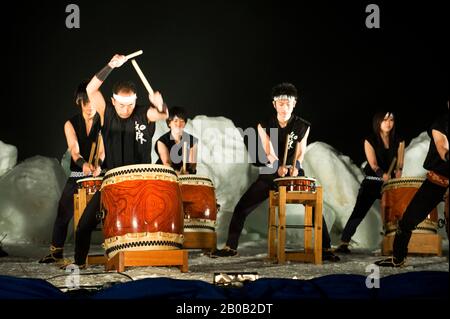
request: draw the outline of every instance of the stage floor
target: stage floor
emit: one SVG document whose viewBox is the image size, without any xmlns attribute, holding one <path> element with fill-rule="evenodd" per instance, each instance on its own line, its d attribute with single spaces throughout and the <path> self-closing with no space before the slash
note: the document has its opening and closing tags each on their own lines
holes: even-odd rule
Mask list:
<svg viewBox="0 0 450 319">
<path fill-rule="evenodd" d="M 239 249 L 240 256 L 236 257 L 220 258 L 213 259 L 203 255 L 200 250 L 189 250 L 189 272 L 181 273 L 179 269 L 174 267 L 127 267 L 124 274 L 113 272 L 105 272 L 103 266 L 91 266 L 81 272 L 79 287 L 102 286 L 108 286 L 114 283 L 125 282 L 138 279 L 162 277 L 177 279 L 198 280 L 213 283 L 213 273 L 218 272 L 257 272 L 260 278 L 310 279 L 333 274 L 355 274 L 367 276 L 366 267 L 380 258 L 379 251 L 360 250 L 356 249 L 349 255 L 339 255 L 342 261 L 333 263 L 326 261 L 321 265 L 316 265 L 304 263 L 289 262 L 284 265 L 275 264 L 266 260 L 266 250 L 264 241 L 248 244 Z M 9 256 L 0 259 L 0 275 L 4 275 L 25 278 L 37 278 L 46 280 L 63 291 L 67 291 L 66 280 L 68 274 L 53 264 L 38 264 L 38 260 L 48 252 L 48 246 L 24 245 L 5 245 L 4 250 L 8 252 Z M 448 241 L 443 242 L 443 257 L 431 256 L 409 256 L 406 267 L 394 269 L 381 268 L 380 277 L 401 273 L 419 271 L 449 271 L 448 248 Z M 73 258 L 73 246 L 69 244 L 66 248 L 66 258 Z M 99 246 L 94 246 L 91 251 L 102 253 L 103 249 Z"/>
</svg>

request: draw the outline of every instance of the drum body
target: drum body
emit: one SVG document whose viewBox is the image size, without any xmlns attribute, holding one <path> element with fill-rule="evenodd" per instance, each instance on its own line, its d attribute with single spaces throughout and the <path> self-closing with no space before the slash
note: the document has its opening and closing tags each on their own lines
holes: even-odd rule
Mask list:
<svg viewBox="0 0 450 319">
<path fill-rule="evenodd" d="M 162 165 L 143 164 L 119 167 L 109 171 L 105 175 L 102 185 L 101 194 L 101 203 L 105 216 L 103 227 L 103 231 L 105 239 L 104 247 L 110 259 L 119 251 L 167 250 L 181 248 L 183 240 L 183 220 L 181 194 L 177 176 L 173 169 Z"/>
<path fill-rule="evenodd" d="M 294 191 L 297 192 L 301 192 L 314 193 L 316 190 L 316 179 L 301 176 L 297 176 L 295 177 L 283 177 L 275 179 L 274 180 L 274 181 L 278 187 L 282 186 L 286 186 L 286 191 L 290 192 Z"/>
<path fill-rule="evenodd" d="M 385 231 L 385 235 L 394 235 L 397 228 L 398 222 L 402 217 L 406 209 L 417 191 L 424 181 L 424 178 L 412 177 L 403 177 L 401 178 L 395 178 L 385 182 L 382 189 L 381 208 L 382 217 Z M 437 210 L 435 207 L 428 215 L 426 219 L 417 226 L 413 233 L 437 233 L 437 225 L 438 217 Z"/>
<path fill-rule="evenodd" d="M 91 195 L 96 193 L 101 187 L 103 179 L 102 177 L 93 177 L 89 178 L 85 178 L 77 180 L 78 188 L 81 189 L 86 189 L 86 193 Z"/>
<path fill-rule="evenodd" d="M 184 212 L 184 232 L 215 232 L 216 221 L 217 217 L 217 208 L 215 190 L 212 180 L 205 176 L 193 175 L 182 175 L 178 177 L 181 190 Z"/>
</svg>

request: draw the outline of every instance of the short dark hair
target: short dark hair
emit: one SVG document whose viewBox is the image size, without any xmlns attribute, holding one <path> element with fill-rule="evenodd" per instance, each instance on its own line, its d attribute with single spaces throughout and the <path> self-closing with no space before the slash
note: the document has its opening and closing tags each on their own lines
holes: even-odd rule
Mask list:
<svg viewBox="0 0 450 319">
<path fill-rule="evenodd" d="M 129 92 L 136 93 L 136 88 L 135 84 L 131 81 L 118 81 L 120 82 L 116 82 L 113 86 L 113 94 L 117 94 L 121 92 L 122 91 L 127 93 Z"/>
<path fill-rule="evenodd" d="M 389 134 L 389 139 L 390 143 L 392 142 L 395 136 L 395 116 L 393 112 L 387 111 L 380 111 L 382 112 L 377 112 L 373 117 L 372 123 L 373 131 L 379 141 L 382 143 L 380 135 L 381 129 L 381 124 L 386 116 L 388 116 L 392 115 L 394 118 L 394 124 L 392 129 Z"/>
<path fill-rule="evenodd" d="M 186 121 L 187 121 L 187 115 L 186 111 L 183 107 L 175 106 L 170 108 L 169 109 L 169 116 L 167 120 L 166 119 L 167 125 L 173 120 L 175 116 Z"/>
<path fill-rule="evenodd" d="M 85 80 L 79 84 L 76 90 L 74 95 L 74 99 L 76 106 L 82 106 L 82 104 L 90 103 L 89 102 L 89 98 L 86 91 L 87 86 L 91 80 L 87 79 Z"/>
<path fill-rule="evenodd" d="M 282 95 L 293 96 L 296 100 L 298 97 L 298 92 L 296 88 L 293 84 L 287 82 L 283 82 L 273 87 L 271 95 L 272 99 L 273 99 L 278 96 Z"/>
</svg>

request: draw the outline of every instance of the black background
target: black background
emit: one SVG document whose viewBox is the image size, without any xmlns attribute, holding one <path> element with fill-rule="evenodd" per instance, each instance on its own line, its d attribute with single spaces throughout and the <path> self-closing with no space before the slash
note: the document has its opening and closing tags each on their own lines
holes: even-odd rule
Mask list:
<svg viewBox="0 0 450 319">
<path fill-rule="evenodd" d="M 427 128 L 439 112 L 447 111 L 445 104 L 449 88 L 448 13 L 440 3 L 427 2 L 420 3 L 371 1 L 280 1 L 271 3 L 259 1 L 129 1 L 35 1 L 9 5 L 2 10 L 2 71 L 3 78 L 0 129 L 0 140 L 18 147 L 20 160 L 37 154 L 60 158 L 66 148 L 63 128 L 64 122 L 77 111 L 72 103 L 74 90 L 82 79 L 89 78 L 104 66 L 115 53 L 128 54 L 142 48 L 144 54 L 137 59 L 153 88 L 161 91 L 168 106 L 179 105 L 187 108 L 191 117 L 201 114 L 231 118 L 237 127 L 247 128 L 256 124 L 259 119 L 274 113 L 270 100 L 270 87 L 282 81 L 291 81 L 299 89 L 300 99 L 294 112 L 313 123 L 309 142 L 320 141 L 330 144 L 359 164 L 364 160 L 362 141 L 364 135 L 370 132 L 372 115 L 378 110 L 391 110 L 396 113 L 398 130 L 409 141 Z M 102 88 L 105 97 L 109 97 L 112 82 L 119 79 L 131 79 L 138 84 L 138 103 L 147 103 L 145 90 L 131 65 L 129 62 L 112 73 Z M 371 3 L 379 4 L 381 14 L 381 29 L 369 29 L 365 27 L 366 6 Z M 81 29 L 66 28 L 66 5 L 74 3 L 80 7 Z"/>
</svg>

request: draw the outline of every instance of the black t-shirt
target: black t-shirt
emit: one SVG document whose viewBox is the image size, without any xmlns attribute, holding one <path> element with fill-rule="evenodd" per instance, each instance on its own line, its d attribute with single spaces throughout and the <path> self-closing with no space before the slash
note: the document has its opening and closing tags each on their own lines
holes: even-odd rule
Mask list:
<svg viewBox="0 0 450 319">
<path fill-rule="evenodd" d="M 88 161 L 90 154 L 93 141 L 96 142 L 101 126 L 100 120 L 100 116 L 96 113 L 93 119 L 92 127 L 91 128 L 89 134 L 87 134 L 86 129 L 86 124 L 84 119 L 81 113 L 79 113 L 68 120 L 72 125 L 75 131 L 77 138 L 79 146 L 80 151 L 80 155 L 87 161 Z M 70 165 L 71 171 L 77 172 L 81 172 L 82 170 L 73 160 L 71 157 L 71 163 Z"/>
<path fill-rule="evenodd" d="M 448 137 L 448 112 L 442 116 L 436 119 L 428 131 L 428 135 L 429 135 L 431 139 L 427 155 L 425 160 L 423 166 L 426 170 L 430 170 L 444 176 L 449 177 L 449 165 L 447 161 L 442 160 L 437 150 L 432 134 L 433 129 L 438 131 L 442 133 Z"/>
<path fill-rule="evenodd" d="M 271 116 L 268 120 L 259 122 L 260 124 L 265 130 L 269 137 L 271 137 L 272 145 L 281 165 L 283 161 L 287 137 L 289 135 L 289 141 L 287 157 L 286 161 L 286 165 L 292 165 L 295 156 L 296 142 L 300 142 L 302 140 L 311 124 L 305 120 L 294 114 L 292 114 L 287 124 L 284 128 L 280 127 L 278 120 L 276 115 Z M 276 129 L 278 133 L 278 137 L 277 141 L 273 140 L 275 138 L 270 134 L 274 133 L 272 129 Z M 276 142 L 279 145 L 275 145 Z"/>
<path fill-rule="evenodd" d="M 155 144 L 155 151 L 159 157 L 160 156 L 157 146 L 157 142 L 161 142 L 168 148 L 172 164 L 171 167 L 176 170 L 180 170 L 183 164 L 182 159 L 183 161 L 182 153 L 183 143 L 187 142 L 186 152 L 189 154 L 190 150 L 194 145 L 198 143 L 198 139 L 185 131 L 184 131 L 181 139 L 178 144 L 175 143 L 175 139 L 172 136 L 170 131 L 161 136 Z M 157 159 L 156 164 L 163 164 L 160 158 Z"/>
<path fill-rule="evenodd" d="M 397 153 L 400 142 L 403 140 L 395 136 L 393 141 L 389 143 L 389 148 L 385 148 L 383 141 L 375 135 L 373 134 L 365 138 L 369 143 L 373 147 L 375 151 L 376 159 L 378 166 L 382 169 L 384 173 L 387 173 L 394 157 L 397 157 Z M 367 163 L 364 168 L 364 173 L 368 176 L 377 176 L 371 167 L 369 163 Z M 393 169 L 390 177 L 395 177 L 395 173 Z"/>
<path fill-rule="evenodd" d="M 148 122 L 147 113 L 148 107 L 140 106 L 136 105 L 130 117 L 123 119 L 118 116 L 113 105 L 109 103 L 106 106 L 104 117 L 104 124 L 102 130 L 102 134 L 105 148 L 106 162 L 106 167 L 110 169 L 126 165 L 151 163 L 151 150 L 152 138 L 155 131 L 155 122 Z"/>
</svg>

